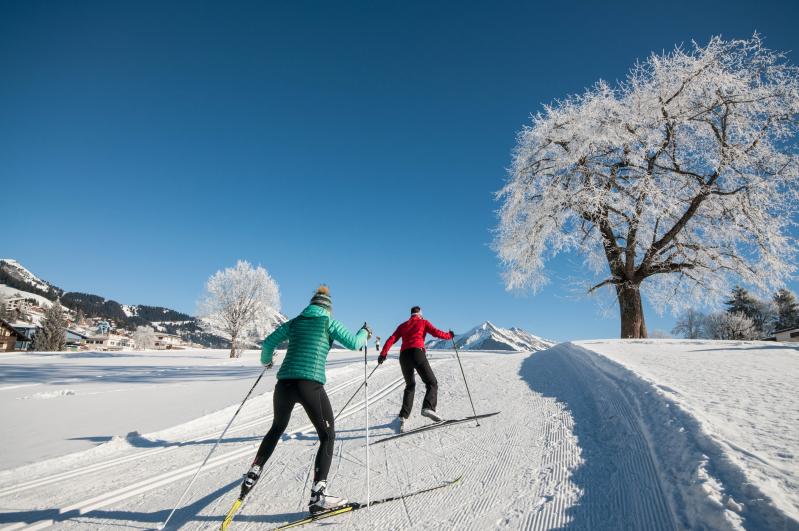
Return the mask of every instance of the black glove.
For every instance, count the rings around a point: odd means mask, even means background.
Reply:
[[[384,356],[379,356],[377,362],[378,360],[378,365],[381,365],[386,359],[386,357]]]
[[[273,362],[269,362],[269,363],[265,365],[266,370],[267,369],[271,369],[273,366]]]
[[[455,331],[449,330],[449,332],[453,338],[454,338],[456,334],[453,332]]]

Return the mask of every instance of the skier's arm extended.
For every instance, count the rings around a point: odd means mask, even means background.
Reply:
[[[271,333],[262,343],[261,362],[264,365],[269,365],[273,360],[274,351],[277,346],[288,338],[290,325],[291,321],[288,321]]]
[[[330,335],[334,340],[339,342],[344,347],[351,350],[359,350],[366,344],[368,336],[368,331],[364,328],[361,329],[354,335],[350,332],[337,320],[331,320],[329,329]]]
[[[426,323],[425,328],[425,332],[436,337],[440,339],[452,339],[453,335],[449,332],[444,332],[438,329],[432,325],[429,321],[425,321]]]
[[[379,357],[384,359],[387,357],[389,349],[391,348],[396,341],[400,339],[401,335],[400,331],[400,327],[397,327],[393,334],[387,339],[381,352]]]

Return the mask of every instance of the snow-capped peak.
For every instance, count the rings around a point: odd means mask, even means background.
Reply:
[[[519,328],[514,327],[509,329],[499,327],[487,321],[462,334],[456,335],[454,339],[457,347],[464,350],[496,350],[519,351],[540,351],[550,347],[555,343],[531,334]],[[432,340],[427,343],[427,349],[452,349],[452,342],[448,340]]]

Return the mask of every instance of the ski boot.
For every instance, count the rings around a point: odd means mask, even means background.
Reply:
[[[432,409],[426,408],[421,410],[421,415],[430,419],[436,422],[441,422],[445,419],[438,414]]]
[[[333,496],[326,492],[326,481],[318,481],[313,486],[311,490],[311,496],[309,504],[309,511],[312,515],[330,510],[347,504],[348,500],[344,498]]]
[[[247,473],[242,484],[239,499],[243,500],[244,498],[256,484],[260,476],[262,470],[261,466],[257,465],[252,465],[251,469]]]

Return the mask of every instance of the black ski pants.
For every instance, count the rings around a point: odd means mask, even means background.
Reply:
[[[315,428],[319,439],[319,448],[315,458],[314,477],[314,482],[327,479],[333,456],[335,435],[333,410],[323,385],[317,382],[308,380],[287,379],[278,381],[275,387],[273,395],[273,404],[274,416],[272,426],[265,436],[256,455],[253,465],[258,465],[262,467],[272,454],[279,440],[285,431],[290,420],[292,411],[297,401],[301,404]]]
[[[414,371],[418,373],[426,387],[425,397],[423,403],[423,409],[430,409],[435,410],[437,403],[437,391],[438,389],[437,380],[428,362],[425,350],[420,348],[410,348],[401,351],[399,359],[402,372],[406,384],[403,396],[403,403],[399,415],[404,418],[408,418],[412,409],[414,398],[416,384]]]

